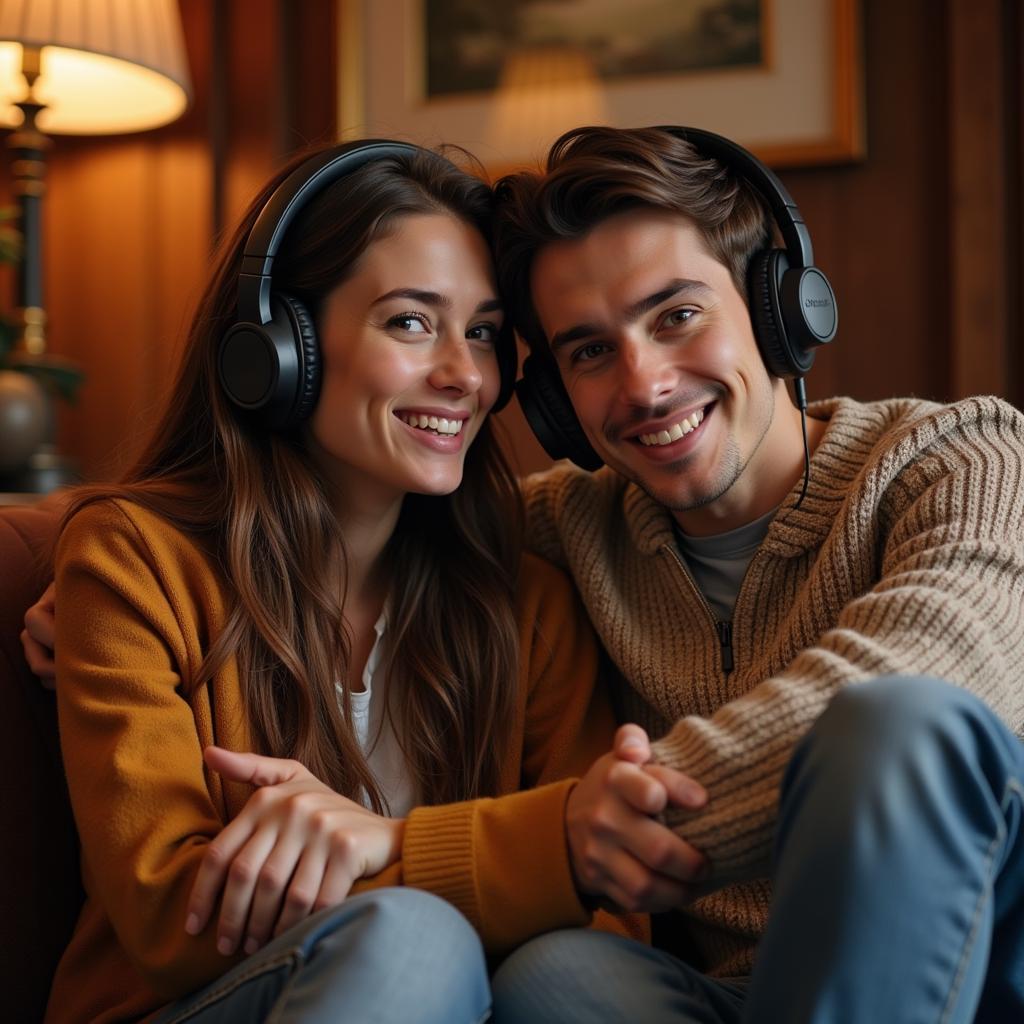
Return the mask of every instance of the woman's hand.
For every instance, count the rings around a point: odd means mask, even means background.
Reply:
[[[375,814],[328,788],[297,761],[231,752],[212,745],[204,750],[205,764],[226,778],[259,787],[239,814],[208,846],[190,896],[186,932],[199,934],[211,918],[218,895],[222,894],[217,946],[222,955],[232,955],[244,937],[245,952],[250,955],[275,936],[315,912],[343,901],[356,879],[377,873],[400,858],[405,819],[391,819]]]
[[[49,689],[55,689],[54,633],[55,629],[55,585],[51,583],[36,603],[27,610],[24,621],[26,625],[20,636],[26,659],[33,673],[40,678],[43,686]]]

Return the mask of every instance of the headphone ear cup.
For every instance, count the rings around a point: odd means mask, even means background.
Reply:
[[[288,430],[297,426],[311,415],[319,397],[322,377],[320,351],[313,320],[304,303],[294,298],[284,295],[277,297],[280,310],[274,311],[276,320],[282,310],[290,321],[298,357],[293,385],[289,389],[293,397],[290,409],[281,417],[279,429]]]
[[[510,323],[506,321],[500,331],[497,341],[497,358],[499,370],[500,387],[498,396],[490,412],[495,414],[507,405],[515,390],[516,378],[519,356],[518,347],[515,334]]]
[[[804,377],[813,366],[816,346],[832,340],[836,331],[835,299],[827,279],[816,267],[791,269],[785,251],[777,248],[756,253],[751,262],[748,277],[749,310],[763,360],[770,373],[781,378]],[[813,312],[808,316],[803,309],[805,302]]]
[[[791,362],[779,298],[779,282],[787,264],[784,252],[777,249],[769,249],[757,253],[752,257],[748,273],[749,310],[756,338],[765,366],[772,375],[785,378],[800,375]]]
[[[320,356],[312,319],[302,302],[285,296],[275,296],[271,301],[271,320],[264,325],[240,321],[231,327],[222,340],[218,355],[218,372],[221,386],[229,400],[240,409],[259,416],[269,429],[279,431],[292,429],[311,413],[319,396],[320,382]]]
[[[603,462],[589,443],[574,411],[557,368],[550,359],[533,354],[525,359],[522,377],[516,386],[516,395],[527,421],[541,445],[552,459],[568,458],[581,468],[592,471],[600,468]]]

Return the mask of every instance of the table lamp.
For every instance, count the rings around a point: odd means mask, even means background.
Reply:
[[[4,474],[2,489],[45,492],[76,481],[71,463],[59,455],[54,444],[53,401],[57,385],[78,373],[73,364],[47,352],[42,250],[42,209],[49,135],[66,134],[90,135],[130,133],[167,124],[182,114],[192,98],[178,0],[0,0],[0,125],[13,129],[7,141],[12,154],[12,188],[22,240],[22,256],[16,268],[16,310],[19,334],[7,364],[49,384],[45,391],[48,421],[44,438],[21,468]]]

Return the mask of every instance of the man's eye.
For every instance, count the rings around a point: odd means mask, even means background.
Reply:
[[[592,342],[575,349],[572,353],[570,362],[575,363],[592,360],[605,353],[608,349],[607,344],[596,342]]]
[[[696,311],[690,308],[675,309],[664,316],[663,323],[667,326],[678,326],[685,323],[695,315]]]

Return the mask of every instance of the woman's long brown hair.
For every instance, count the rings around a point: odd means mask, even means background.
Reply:
[[[218,343],[234,317],[243,244],[260,209],[297,160],[266,186],[222,250],[190,331],[181,367],[161,418],[141,456],[118,486],[84,487],[74,498],[66,517],[99,498],[124,497],[156,512],[197,539],[225,579],[234,600],[224,630],[213,640],[194,686],[203,685],[233,656],[237,664],[254,743],[259,753],[296,759],[340,793],[384,811],[383,799],[353,732],[347,691],[340,703],[335,684],[348,678],[349,644],[337,578],[344,577],[345,541],[299,432],[289,437],[270,433],[253,417],[238,413],[223,396],[215,374]],[[520,553],[522,515],[518,487],[486,421],[466,457],[463,485],[449,496],[407,495],[384,559],[388,573],[388,706],[417,796],[424,803],[446,802],[496,793],[505,748],[503,726],[512,711],[517,683],[518,639],[513,600]],[[354,271],[363,252],[407,214],[450,213],[478,228],[489,241],[491,193],[483,183],[430,152],[378,160],[334,183],[313,199],[291,227],[273,268],[275,289],[303,300],[316,320],[324,296]]]

